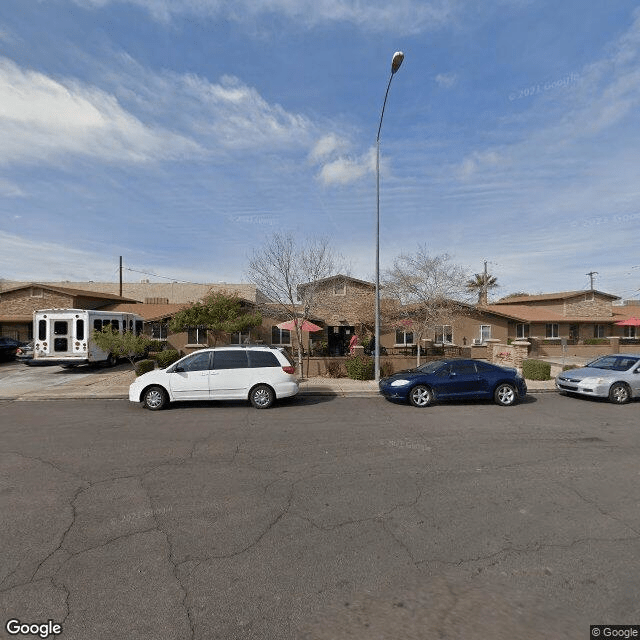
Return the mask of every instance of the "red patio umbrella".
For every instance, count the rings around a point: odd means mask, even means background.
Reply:
[[[615,323],[615,325],[620,326],[640,326],[640,318],[632,317],[625,320],[621,321]]]
[[[307,320],[304,320],[300,326],[298,319],[280,323],[276,325],[278,328],[291,331],[296,329],[298,325],[303,331],[312,332],[321,331],[322,328]]]

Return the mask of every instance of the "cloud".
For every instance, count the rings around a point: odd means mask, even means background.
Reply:
[[[0,195],[7,197],[25,197],[26,193],[17,185],[5,179],[0,178]]]
[[[435,79],[437,84],[441,87],[447,89],[453,87],[457,82],[457,76],[455,73],[443,74],[442,73],[437,75]]]
[[[332,156],[336,153],[341,153],[347,150],[348,144],[344,139],[339,138],[334,134],[329,134],[322,137],[314,146],[309,154],[309,158],[312,162],[317,163],[328,157]]]
[[[375,149],[372,148],[366,153],[359,157],[354,158],[344,157],[344,156],[328,162],[322,166],[319,175],[320,181],[326,185],[345,185],[354,182],[358,180],[368,173],[375,171],[375,162],[376,158]]]
[[[72,246],[38,240],[31,240],[24,237],[3,231],[0,240],[0,275],[11,274],[11,280],[42,280],[44,273],[48,281],[63,280],[71,278],[81,281],[93,279],[97,280],[104,279],[104,273],[114,273],[115,259],[110,261],[102,255],[82,250]]]
[[[147,126],[122,108],[114,96],[94,87],[72,80],[56,80],[36,71],[25,70],[6,58],[0,58],[0,164],[50,161],[67,154],[89,156],[108,161],[132,163],[175,158],[198,152],[198,145],[189,139],[158,127]]]
[[[474,5],[466,0],[396,0],[392,4],[386,0],[371,0],[364,2],[357,0],[238,0],[231,2],[224,0],[123,0],[148,10],[155,19],[167,22],[175,15],[186,14],[202,16],[222,16],[238,22],[255,22],[266,15],[278,15],[309,28],[334,23],[350,23],[368,31],[378,32],[388,30],[410,33],[436,29],[465,14],[465,5]],[[74,0],[77,4],[87,7],[102,7],[117,0]],[[520,0],[503,0],[503,2],[519,4]]]

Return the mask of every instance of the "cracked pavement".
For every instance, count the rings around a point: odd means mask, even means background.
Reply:
[[[591,624],[640,622],[640,547],[638,402],[622,407],[549,394],[508,409],[487,403],[442,405],[420,410],[374,398],[297,397],[260,412],[242,403],[191,403],[153,413],[121,400],[0,402],[0,609],[3,615],[0,637],[10,637],[3,626],[10,617],[31,623],[52,620],[63,626],[62,638],[192,639],[490,638],[586,638]]]

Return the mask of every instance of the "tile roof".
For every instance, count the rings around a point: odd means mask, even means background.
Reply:
[[[140,315],[145,322],[160,320],[172,316],[179,311],[189,305],[184,303],[180,304],[154,304],[136,303],[132,304],[122,303],[116,303],[102,309],[104,310],[133,313]]]
[[[80,297],[131,302],[135,302],[135,299],[131,298],[122,297],[116,294],[101,292],[89,289],[81,289],[59,286],[58,284],[33,282],[21,283],[15,286],[1,289],[0,293],[6,293],[28,288],[35,287],[65,294],[76,297]]]
[[[533,295],[526,295],[504,298],[493,303],[488,306],[501,305],[510,305],[516,303],[521,303],[567,299],[590,293],[592,290],[581,290],[577,291],[572,291]],[[609,298],[614,301],[620,298],[618,296],[600,291],[593,290],[593,292]]]

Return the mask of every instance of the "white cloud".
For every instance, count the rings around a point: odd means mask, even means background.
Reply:
[[[451,73],[447,74],[442,73],[437,75],[435,79],[437,84],[441,87],[447,89],[453,87],[457,82],[457,76],[455,73]]]
[[[309,158],[312,162],[316,163],[337,153],[342,153],[346,151],[348,147],[348,143],[344,140],[332,133],[324,136],[316,143],[309,154]]]
[[[327,162],[320,171],[319,176],[320,180],[326,185],[332,185],[337,184],[344,185],[354,182],[358,180],[368,173],[375,171],[375,149],[371,148],[366,154],[356,158],[340,157],[332,161]]]
[[[366,3],[359,0],[238,0],[231,2],[224,0],[124,0],[148,10],[155,19],[168,22],[173,15],[186,14],[211,16],[221,14],[230,19],[238,22],[253,21],[267,14],[278,14],[307,27],[339,22],[351,23],[370,31],[390,30],[411,33],[438,28],[464,14],[464,6],[468,0],[396,0],[392,4],[386,0],[370,0]],[[102,7],[116,0],[74,0],[77,4],[90,7]],[[512,3],[520,0],[503,0]]]
[[[44,273],[48,281],[75,279],[79,281],[104,279],[104,273],[114,273],[115,258],[108,260],[104,256],[70,246],[40,240],[34,241],[5,231],[0,236],[0,275],[5,276],[9,273],[12,280],[42,280]]]
[[[89,156],[109,161],[134,162],[173,158],[198,152],[198,145],[191,140],[160,128],[147,126],[123,109],[113,95],[73,80],[55,80],[39,72],[23,69],[6,58],[0,58],[0,163],[51,161],[59,156],[68,154]]]
[[[26,193],[17,185],[5,179],[0,178],[0,195],[7,197],[25,197]]]

